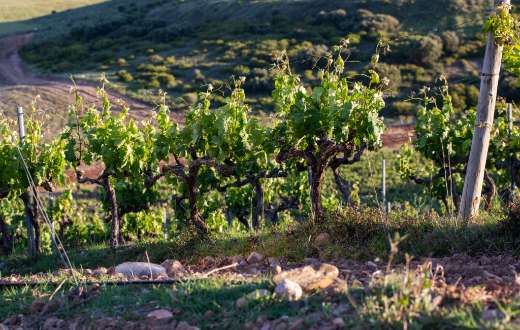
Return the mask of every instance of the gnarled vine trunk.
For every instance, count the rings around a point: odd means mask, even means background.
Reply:
[[[197,229],[200,233],[205,234],[209,231],[204,220],[200,214],[197,205],[197,189],[196,187],[198,171],[197,169],[196,173],[190,174],[188,178],[187,177],[186,182],[188,189],[188,198],[190,214],[190,221]]]
[[[254,229],[260,229],[260,222],[264,217],[264,191],[259,178],[252,179],[252,184],[255,190],[255,193],[253,201],[252,220],[252,225]]]
[[[12,242],[12,235],[7,225],[5,218],[0,213],[0,236],[1,234],[0,241],[0,254],[6,256],[10,255],[12,252],[13,247]]]
[[[28,190],[22,194],[21,198],[24,204],[25,215],[26,221],[27,230],[28,246],[28,252],[29,256],[38,256],[41,252],[41,234],[38,216],[39,214],[36,200],[34,194],[29,190]]]
[[[119,246],[120,243],[122,243],[122,238],[121,234],[119,213],[117,203],[117,198],[116,193],[114,188],[110,182],[110,176],[106,175],[103,179],[102,183],[108,198],[109,202],[111,206],[111,227],[110,242],[110,246],[114,248]]]
[[[325,168],[324,164],[321,162],[315,162],[317,163],[310,166],[311,173],[310,178],[310,189],[311,207],[313,218],[314,223],[321,223],[324,218],[324,214],[323,207],[321,201],[321,193],[320,188],[322,181]]]

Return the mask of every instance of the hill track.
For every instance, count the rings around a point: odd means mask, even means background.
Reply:
[[[20,98],[20,105],[27,105],[27,99],[34,99],[38,94],[40,97],[38,104],[44,110],[50,108],[66,110],[66,106],[75,100],[70,92],[74,85],[71,80],[45,75],[39,75],[32,72],[27,68],[19,54],[19,50],[32,40],[33,33],[5,37],[0,39],[0,106],[0,110],[6,111],[5,107],[14,107],[13,97],[26,95]],[[142,119],[149,118],[153,107],[142,102],[132,99],[114,91],[108,90],[109,98],[116,104],[124,104],[128,106],[132,109],[131,113],[137,119]],[[76,86],[79,92],[88,104],[94,103],[98,103],[99,99],[97,96],[96,83],[82,80],[76,80]],[[32,95],[27,96],[28,92]]]

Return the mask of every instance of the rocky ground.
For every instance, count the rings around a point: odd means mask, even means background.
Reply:
[[[356,288],[368,292],[380,283],[389,281],[392,275],[413,273],[413,283],[425,274],[433,282],[432,291],[439,301],[457,301],[461,303],[482,304],[487,306],[480,317],[485,320],[500,320],[506,316],[493,303],[502,299],[512,299],[518,302],[520,291],[520,258],[507,255],[471,257],[466,255],[456,255],[445,258],[411,261],[406,265],[391,267],[385,262],[377,261],[361,262],[341,260],[323,262],[316,259],[306,259],[301,263],[286,263],[283,258],[271,258],[254,252],[247,256],[217,257],[206,257],[193,265],[183,265],[177,260],[166,260],[161,265],[139,262],[124,263],[108,269],[102,268],[78,270],[76,274],[81,284],[66,294],[60,292],[61,283],[51,294],[47,293],[36,298],[24,313],[10,316],[0,325],[0,329],[176,329],[197,329],[199,325],[187,320],[179,320],[178,315],[182,315],[183,311],[175,308],[154,308],[150,306],[136,308],[133,312],[141,316],[130,318],[91,314],[87,311],[66,317],[60,317],[58,312],[66,306],[67,310],[96,300],[107,283],[127,283],[152,281],[158,284],[184,282],[218,278],[231,285],[238,283],[252,283],[265,280],[271,284],[266,288],[256,289],[239,297],[233,303],[236,310],[247,310],[251,302],[264,299],[304,304],[310,297],[316,295],[329,304],[330,313],[314,311],[303,316],[291,317],[284,315],[273,320],[260,315],[256,319],[247,321],[243,326],[248,329],[336,329],[348,327],[345,318],[355,307],[350,299],[336,299],[338,295],[343,295]],[[75,271],[64,269],[52,274],[37,274],[30,276],[10,276],[1,279],[0,284],[4,286],[33,282],[45,283],[57,279],[70,279]],[[204,316],[210,319],[217,316],[213,310],[206,310]]]

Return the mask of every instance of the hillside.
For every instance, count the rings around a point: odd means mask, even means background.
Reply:
[[[343,38],[349,38],[350,44],[348,69],[352,77],[366,72],[366,66],[380,38],[390,45],[390,52],[383,56],[379,71],[391,81],[386,92],[389,102],[383,114],[387,116],[411,115],[415,112],[414,104],[402,100],[411,99],[424,85],[433,85],[440,76],[446,75],[450,81],[456,107],[463,108],[476,105],[479,63],[483,53],[482,18],[490,11],[489,1],[481,0],[466,1],[454,0],[430,1],[382,0],[354,1],[325,0],[301,1],[237,1],[231,0],[179,1],[149,0],[136,3],[124,0],[116,0],[33,20],[45,31],[36,35],[34,43],[24,48],[22,54],[24,59],[40,71],[66,75],[73,74],[89,79],[96,79],[101,72],[106,72],[115,89],[136,98],[153,103],[159,99],[158,90],[167,91],[170,102],[180,111],[196,101],[196,93],[209,84],[226,91],[231,77],[245,76],[249,101],[258,109],[270,110],[271,105],[267,98],[272,90],[270,68],[273,62],[272,52],[287,49],[293,65],[309,82],[317,79],[310,70],[316,65],[323,65],[324,61],[319,59]],[[502,95],[517,101],[516,80],[506,76],[500,89]]]

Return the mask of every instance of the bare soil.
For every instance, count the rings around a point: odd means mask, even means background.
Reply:
[[[0,39],[0,111],[11,115],[17,106],[30,107],[32,102],[36,102],[38,108],[49,115],[58,114],[57,123],[62,124],[67,112],[67,106],[74,102],[74,96],[70,93],[75,84],[71,80],[45,75],[39,75],[31,71],[23,62],[18,51],[32,40],[33,33],[5,37]],[[132,116],[138,119],[150,118],[152,106],[125,96],[108,89],[109,97],[114,104],[130,106]],[[75,86],[87,104],[97,104],[99,100],[97,93],[97,87],[95,83],[76,79]]]

